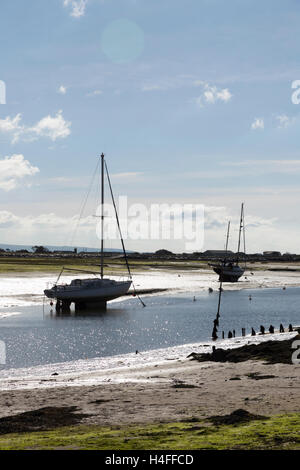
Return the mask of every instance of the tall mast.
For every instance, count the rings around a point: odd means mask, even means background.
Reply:
[[[244,207],[243,209],[243,235],[244,249],[244,253],[246,256],[246,247],[245,232],[245,222],[244,211]],[[246,266],[246,257],[245,255],[244,262],[245,268]]]
[[[228,248],[229,238],[230,226],[230,222],[231,224],[230,220],[228,223],[227,236],[226,240],[226,244],[225,248],[226,254],[227,256]]]
[[[239,231],[238,249],[237,252],[237,262],[238,264],[240,248],[241,240],[241,233],[244,226],[243,219],[244,221],[244,203],[242,203],[241,208],[240,224]]]
[[[105,159],[104,161],[105,156],[102,152],[101,159],[101,264],[100,269],[101,267],[100,275],[101,273],[101,279],[103,279],[104,275],[104,167]]]

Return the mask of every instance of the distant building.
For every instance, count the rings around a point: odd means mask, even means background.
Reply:
[[[263,254],[266,257],[281,257],[281,252],[275,251],[264,251]]]

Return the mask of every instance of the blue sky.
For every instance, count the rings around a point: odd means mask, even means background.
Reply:
[[[299,183],[300,165],[299,145],[300,107],[292,102],[292,83],[300,78],[299,1],[218,0],[86,0],[11,0],[1,4],[0,29],[2,64],[0,78],[6,85],[6,104],[0,104],[0,236],[3,243],[64,244],[85,193],[99,153],[106,152],[116,194],[128,195],[131,201],[149,204],[153,202],[191,202],[207,206],[204,249],[223,247],[227,218],[237,223],[240,202],[245,202],[249,252],[271,249],[298,252],[300,225],[298,210],[300,199]],[[163,241],[155,243],[146,241],[129,242],[129,248],[148,250],[162,247]],[[89,226],[75,241],[79,244],[97,244]],[[181,251],[181,246],[174,241],[170,246],[176,251]]]

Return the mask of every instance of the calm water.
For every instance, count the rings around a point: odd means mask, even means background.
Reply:
[[[108,312],[101,314],[92,311],[80,316],[58,316],[50,311],[50,307],[45,305],[44,313],[41,305],[17,309],[22,313],[0,319],[0,340],[5,341],[7,350],[7,364],[1,368],[16,368],[97,357],[101,357],[159,348],[209,340],[211,335],[213,319],[216,313],[218,293],[195,293],[197,301],[193,302],[193,293],[151,297],[145,297],[146,308],[142,307],[136,298],[110,304]],[[237,335],[241,335],[241,328],[246,327],[248,334],[252,326],[257,330],[262,323],[267,329],[271,323],[277,328],[281,322],[286,326],[290,323],[300,325],[300,288],[289,288],[285,291],[278,289],[272,289],[225,291],[222,296],[220,332],[235,329]],[[249,295],[253,297],[249,302]]]

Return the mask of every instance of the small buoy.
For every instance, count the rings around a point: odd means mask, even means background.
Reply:
[[[196,297],[194,295],[193,299],[194,303],[196,301]]]
[[[249,295],[249,301],[253,300],[252,299],[251,295]]]
[[[133,293],[132,296],[135,297],[136,297],[136,293]]]
[[[53,302],[51,300],[50,304],[51,308],[53,306]]]
[[[284,285],[283,290],[286,290],[286,287]]]

